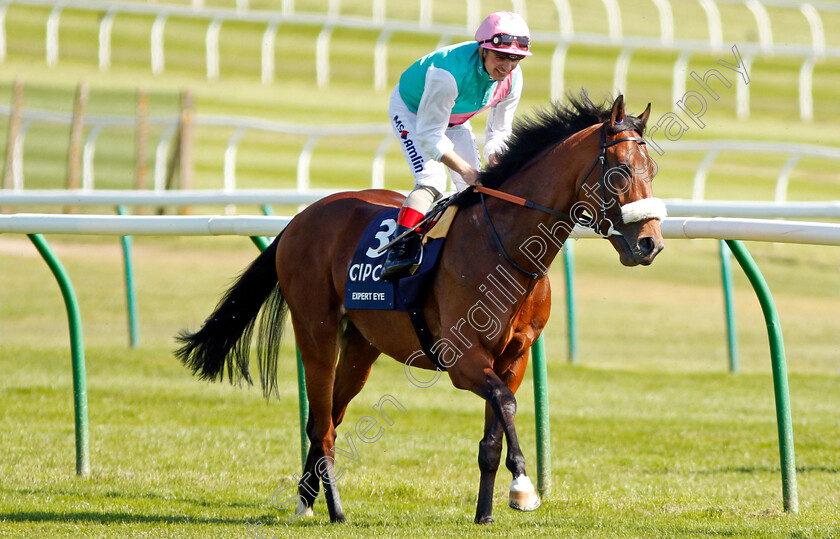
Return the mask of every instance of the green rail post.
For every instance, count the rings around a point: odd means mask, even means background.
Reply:
[[[779,441],[784,511],[792,513],[798,513],[798,500],[793,436],[787,370],[781,326],[774,301],[764,278],[753,259],[742,242],[738,240],[726,240],[726,243],[745,272],[758,297],[765,319],[770,345],[777,422]]]
[[[568,357],[569,362],[574,365],[578,363],[577,350],[576,312],[574,297],[574,250],[572,241],[567,240],[563,245],[563,253],[566,287],[567,321]]]
[[[296,346],[297,372],[299,407],[301,458],[302,469],[305,468],[306,460],[309,449],[309,442],[306,427],[308,422],[309,412],[307,393],[305,382],[305,373],[299,349]]]
[[[270,241],[266,238],[262,236],[249,236],[252,241],[258,248],[261,252],[268,248]]]
[[[731,263],[731,252],[724,240],[719,240],[719,249],[720,255],[722,280],[724,293],[725,311],[729,365],[730,372],[737,373],[739,369],[738,346],[737,340],[736,321],[734,308],[733,285]]]
[[[63,296],[68,318],[70,337],[74,394],[74,409],[76,452],[76,475],[86,477],[90,474],[88,418],[85,361],[81,319],[77,298],[75,292],[65,269],[41,234],[28,234],[29,238],[48,265],[58,283]]]
[[[302,467],[305,466],[306,459],[309,448],[309,442],[306,430],[306,426],[308,421],[309,411],[307,393],[305,383],[305,374],[299,350],[296,348],[297,373],[299,404],[300,437],[301,447],[301,459]],[[250,236],[253,243],[262,251],[266,249],[270,244],[269,240],[262,236]]]
[[[545,348],[543,334],[531,346],[533,358],[534,394],[536,425],[537,449],[538,489],[541,497],[546,498],[551,495],[551,454],[550,419],[548,399],[548,384]]]
[[[126,293],[129,327],[129,335],[130,345],[132,349],[138,348],[138,332],[136,300],[134,282],[134,276],[132,250],[133,241],[131,236],[121,236],[122,244],[125,275]],[[126,208],[121,205],[116,207],[119,215],[127,215]]]

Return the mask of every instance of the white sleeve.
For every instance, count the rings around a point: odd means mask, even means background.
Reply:
[[[489,110],[485,132],[485,141],[483,149],[484,160],[489,160],[489,156],[495,153],[500,153],[506,149],[507,140],[511,134],[514,115],[522,94],[523,80],[521,69],[518,65],[513,75],[514,81],[509,94]]]
[[[454,143],[445,135],[458,92],[457,84],[452,74],[447,71],[432,66],[427,70],[423,95],[418,106],[416,128],[416,139],[421,147],[432,159],[439,161],[444,154],[454,149]]]

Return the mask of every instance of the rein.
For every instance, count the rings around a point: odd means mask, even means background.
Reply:
[[[506,251],[499,235],[491,219],[486,205],[485,192],[481,190],[476,185],[476,190],[479,190],[480,195],[485,216],[490,227],[493,237],[505,260],[517,270],[535,280],[543,277],[547,275],[547,271],[539,273],[529,271],[519,265]],[[519,197],[513,197],[522,201],[522,206],[531,207],[524,204],[528,201]],[[519,204],[519,202],[503,197],[498,198]],[[552,214],[556,213],[548,208],[544,208],[550,210]],[[499,192],[491,189],[488,191],[494,191],[497,193]]]
[[[532,272],[522,267],[508,254],[492,221],[486,205],[485,195],[494,197],[524,207],[537,210],[562,219],[569,219],[576,223],[574,216],[536,203],[524,198],[480,185],[476,185],[472,188],[480,194],[483,209],[495,241],[503,256],[514,268],[532,279],[538,279],[547,275],[548,269],[544,272]],[[607,235],[621,235],[614,228],[613,223],[606,218],[606,148],[622,142],[632,141],[645,145],[644,139],[640,137],[627,137],[606,142],[606,123],[600,131],[601,142],[599,154],[583,178],[580,185],[576,191],[575,198],[579,200],[579,195],[581,190],[594,170],[596,166],[600,165],[599,184],[601,192],[600,202],[601,216],[600,221],[594,221],[588,226],[598,232],[605,221],[609,221],[610,223]]]
[[[484,195],[484,194],[510,202],[524,207],[538,210],[551,215],[563,218],[571,218],[571,215],[543,206],[521,197],[479,185],[475,185],[474,190]]]

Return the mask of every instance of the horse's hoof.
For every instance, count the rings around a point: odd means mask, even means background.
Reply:
[[[510,488],[509,499],[509,507],[515,510],[524,511],[533,511],[540,507],[541,500],[529,478],[525,475],[521,475],[513,480]]]
[[[534,491],[530,492],[510,492],[509,497],[509,507],[515,510],[522,511],[533,511],[540,507],[541,503],[539,495]]]
[[[347,522],[346,521],[346,517],[342,514],[335,517],[336,518],[331,518],[331,522],[339,524]]]
[[[295,512],[295,517],[299,517],[303,516],[306,517],[310,517],[314,515],[313,508],[310,506],[308,506],[299,498],[297,506]]]
[[[483,525],[488,525],[493,524],[495,523],[493,517],[488,515],[480,518],[477,518],[475,521],[476,524]]]

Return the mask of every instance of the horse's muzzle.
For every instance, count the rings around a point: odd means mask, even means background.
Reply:
[[[613,235],[608,238],[620,256],[620,262],[625,266],[650,265],[665,245],[657,224],[654,230],[640,236],[624,233],[621,235]]]
[[[664,242],[661,237],[657,240],[652,236],[646,236],[641,238],[637,241],[635,246],[631,246],[631,249],[635,263],[646,266],[651,264],[657,255],[665,246]]]

